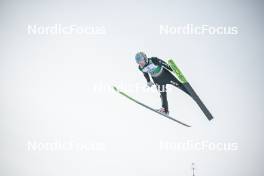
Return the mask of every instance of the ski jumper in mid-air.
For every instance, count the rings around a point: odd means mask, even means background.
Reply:
[[[143,74],[147,81],[147,85],[150,87],[154,85],[155,84],[157,88],[160,93],[161,102],[162,106],[158,111],[165,114],[169,114],[168,102],[167,98],[166,85],[169,84],[179,88],[186,93],[190,95],[190,94],[182,84],[170,71],[173,71],[168,64],[164,61],[156,57],[154,57],[148,58],[144,52],[138,52],[135,57],[135,59],[138,65],[139,70],[144,73]],[[150,78],[150,77],[150,75],[153,81],[153,83]]]

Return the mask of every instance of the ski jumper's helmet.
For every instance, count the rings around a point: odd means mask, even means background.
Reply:
[[[143,60],[147,63],[147,55],[143,52],[139,52],[135,55],[135,59],[137,63],[138,63]]]

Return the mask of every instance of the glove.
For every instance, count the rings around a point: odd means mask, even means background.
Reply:
[[[151,87],[155,84],[153,82],[149,81],[148,83],[147,81],[147,86],[150,87]]]

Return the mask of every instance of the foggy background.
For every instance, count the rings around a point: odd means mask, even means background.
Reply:
[[[262,175],[263,147],[263,85],[263,3],[259,1],[144,1],[137,2],[128,1],[0,1],[0,8],[0,159],[0,175],[11,176],[19,175],[28,176],[86,175],[101,176],[105,175],[154,176],[192,175],[191,163],[195,163],[196,175],[207,176]],[[168,98],[171,116],[193,126],[188,128],[177,124],[132,102],[113,91],[110,86],[115,85],[131,96],[154,108],[160,108],[159,94],[154,89],[145,89],[146,80],[137,68],[134,58],[137,51],[145,51],[149,57],[155,56],[165,60],[174,59],[198,94],[215,118],[210,123],[193,100],[177,89],[169,86]],[[160,25],[182,26],[188,24],[218,26],[238,26],[238,35],[160,35]],[[104,26],[105,35],[33,35],[28,34],[28,25],[52,26],[53,24],[87,26]],[[235,143],[238,148],[234,151],[226,151],[161,149],[160,143],[188,142],[208,141],[214,143]],[[101,144],[103,148],[60,150],[33,150],[29,148],[29,142],[44,143],[56,142],[61,144],[70,143],[91,146]],[[129,86],[142,85],[141,91],[129,91]],[[100,87],[107,87],[102,90],[94,89]]]

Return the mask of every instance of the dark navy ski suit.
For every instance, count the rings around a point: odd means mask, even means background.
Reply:
[[[146,77],[147,82],[151,82],[150,77],[151,76],[153,81],[155,84],[157,88],[160,93],[161,102],[162,106],[165,110],[166,114],[168,111],[168,105],[166,88],[166,84],[170,84],[174,86],[179,88],[186,93],[189,94],[188,92],[182,84],[170,71],[173,71],[167,63],[160,59],[156,57],[150,57],[152,58],[148,58],[146,63],[142,69],[139,65],[139,70],[143,72],[145,79]]]

